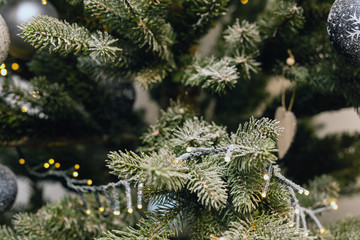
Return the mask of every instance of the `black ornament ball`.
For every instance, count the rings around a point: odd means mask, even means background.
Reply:
[[[336,0],[333,5],[328,16],[327,28],[329,39],[332,44],[339,55],[343,56],[345,60],[356,65],[360,65],[360,0]]]
[[[132,83],[131,82],[123,81],[117,82],[119,81],[114,80],[107,83],[105,87],[107,92],[110,96],[112,104],[112,109],[116,116],[119,117],[123,117],[131,112],[132,110],[133,105],[135,101],[136,94],[135,89]]]
[[[13,172],[8,168],[0,164],[0,213],[2,213],[9,209],[13,204],[15,200],[17,193],[17,185],[16,178]]]

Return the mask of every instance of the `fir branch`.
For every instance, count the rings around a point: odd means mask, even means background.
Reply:
[[[233,57],[227,57],[230,61],[230,63],[237,66],[238,70],[244,78],[250,79],[251,78],[251,74],[255,74],[259,72],[260,68],[259,69],[260,63],[255,60],[257,53],[250,54],[246,55],[244,54],[240,54],[239,51],[236,51]]]
[[[197,147],[201,146],[206,148],[217,145],[221,140],[227,136],[226,129],[227,128],[218,126],[214,123],[209,123],[201,119],[195,117],[192,119],[186,120],[183,125],[184,126],[179,127],[173,132],[173,136],[170,140],[172,146],[176,149],[185,149],[189,146],[193,147]]]
[[[224,92],[228,88],[233,88],[237,82],[239,78],[237,71],[235,66],[231,64],[229,60],[225,58],[223,59],[217,60],[213,57],[209,58],[201,58],[198,54],[194,59],[192,65],[187,67],[184,77],[180,80],[186,85],[195,86],[200,86],[203,88],[208,88],[212,89],[217,92]]]
[[[235,23],[231,26],[229,26],[227,30],[224,33],[224,38],[226,42],[228,45],[228,51],[233,51],[231,50],[237,49],[241,52],[248,52],[255,49],[257,47],[261,40],[259,31],[259,27],[254,23],[251,24],[245,20],[243,20],[240,25],[239,19],[236,19]]]
[[[197,164],[191,172],[191,177],[187,185],[187,189],[197,194],[198,200],[203,206],[209,210],[212,208],[218,210],[225,207],[227,202],[227,192],[226,183],[222,179],[222,173],[223,169],[218,165],[214,164],[211,162],[206,162]]]
[[[97,239],[100,240],[152,240],[156,239],[163,240],[168,240],[169,236],[173,235],[173,231],[170,231],[159,223],[157,223],[151,216],[148,218],[139,220],[138,224],[136,229],[132,227],[128,227],[127,231],[122,231],[114,230],[111,232],[106,232],[105,235],[107,236]]]
[[[55,18],[47,16],[37,16],[19,26],[22,31],[20,35],[22,37],[33,46],[40,49],[49,48],[50,51],[59,52],[63,54],[68,54],[73,51],[76,54],[82,53],[97,57],[105,61],[110,60],[114,60],[117,56],[117,52],[121,50],[113,45],[116,41],[108,33],[99,31],[95,33],[91,34],[86,28],[78,26],[77,24],[69,24],[68,22],[59,20]]]
[[[131,0],[122,0],[118,2],[101,0],[100,1],[90,0],[84,0],[85,9],[98,18],[119,34],[136,43],[139,48],[143,48],[147,51],[152,51],[161,58],[165,60],[170,61],[172,58],[170,47],[173,41],[173,32],[171,26],[165,22],[165,20],[156,16],[152,16],[150,19],[143,15],[150,6]],[[130,32],[129,29],[133,29]]]
[[[153,153],[149,155],[143,154],[139,156],[132,152],[111,152],[108,156],[109,160],[107,160],[108,166],[112,171],[112,173],[120,177],[125,176],[129,179],[135,179],[140,182],[143,182],[146,187],[151,187],[155,189],[167,189],[170,191],[176,191],[181,190],[189,177],[187,173],[188,169],[183,162],[176,161],[176,157],[170,151],[162,150],[158,153]]]
[[[239,175],[233,175],[228,179],[230,190],[230,194],[232,197],[232,203],[235,208],[237,212],[244,215],[252,212],[258,207],[262,200],[260,195],[261,191],[262,184],[263,182],[257,177],[251,175],[253,174],[248,174],[243,176]]]
[[[9,227],[5,226],[0,226],[0,239],[15,240],[21,240],[19,236]]]
[[[298,33],[299,30],[303,27],[305,20],[303,13],[303,9],[297,5],[295,1],[287,1],[277,0],[272,2],[270,6],[259,20],[258,23],[262,35],[265,35],[266,38],[275,38],[279,34],[283,38],[287,38],[288,40],[292,36]]]

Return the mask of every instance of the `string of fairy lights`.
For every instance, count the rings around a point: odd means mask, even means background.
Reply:
[[[92,211],[85,197],[84,193],[89,193],[93,195],[97,204],[97,208],[99,212],[105,212],[105,207],[100,200],[99,194],[103,194],[106,198],[113,213],[113,215],[118,216],[121,214],[120,209],[119,192],[123,186],[124,187],[128,213],[132,214],[134,211],[132,204],[131,186],[129,181],[121,180],[103,185],[93,186],[93,181],[90,179],[77,179],[79,175],[80,164],[76,164],[71,168],[64,170],[60,170],[61,164],[52,158],[41,164],[31,167],[26,164],[26,158],[20,149],[16,149],[21,157],[19,160],[19,164],[24,165],[28,173],[33,176],[39,178],[45,178],[56,177],[65,180],[67,188],[77,193],[82,201],[86,215],[91,215]],[[140,182],[137,187],[137,209],[143,209],[142,201],[143,189],[144,185]]]
[[[337,199],[332,199],[329,206],[322,207],[314,209],[307,208],[303,207],[299,204],[299,200],[297,199],[295,191],[301,195],[309,196],[310,192],[306,189],[300,186],[288,179],[280,173],[280,168],[276,165],[270,165],[263,171],[262,177],[265,182],[261,196],[262,198],[266,198],[268,195],[268,190],[270,186],[270,182],[272,178],[276,178],[280,182],[286,185],[290,195],[292,208],[293,209],[292,220],[290,226],[295,226],[298,230],[301,226],[304,230],[304,237],[309,237],[309,230],[307,225],[306,214],[314,221],[318,228],[320,233],[324,233],[326,231],[316,216],[316,214],[326,211],[339,209],[336,200]],[[226,163],[230,163],[234,150],[249,150],[252,148],[244,146],[231,144],[229,146],[220,148],[188,147],[186,149],[187,153],[185,153],[177,158],[176,161],[179,162],[184,160],[206,155],[213,155],[219,153],[225,153],[224,159]]]

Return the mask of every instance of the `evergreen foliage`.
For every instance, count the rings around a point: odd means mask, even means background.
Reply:
[[[138,155],[132,152],[111,152],[108,156],[108,166],[113,174],[145,184],[143,190],[146,198],[159,206],[150,212],[150,217],[139,222],[138,229],[131,228],[127,231],[118,231],[108,232],[105,239],[157,239],[166,239],[170,236],[176,236],[175,228],[182,226],[188,226],[192,239],[218,239],[223,236],[232,239],[241,239],[246,236],[256,239],[302,239],[307,230],[302,228],[297,231],[290,227],[292,212],[290,193],[281,178],[271,181],[266,198],[260,196],[265,184],[261,174],[267,167],[276,163],[277,158],[274,154],[276,140],[281,131],[276,122],[265,118],[258,120],[252,119],[239,127],[237,132],[228,135],[224,129],[212,123],[207,123],[203,120],[190,116],[187,120],[181,121],[172,135],[162,135],[166,140],[159,139],[159,135],[154,136],[161,144],[156,152]],[[333,188],[334,192],[326,191],[321,186],[334,184],[332,179],[324,178],[315,181],[311,185],[317,198],[328,199],[334,197],[337,193],[337,187]],[[163,113],[157,126],[164,124],[179,107],[174,107]],[[311,207],[317,207],[326,205],[330,202],[320,202],[310,199],[307,204],[312,203]]]

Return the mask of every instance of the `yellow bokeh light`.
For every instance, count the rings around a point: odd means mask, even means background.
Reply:
[[[4,69],[6,66],[3,62],[0,66],[0,69]]]
[[[267,195],[267,194],[265,191],[261,193],[261,195],[264,199]]]
[[[91,210],[89,209],[88,209],[84,212],[88,215],[92,214],[91,213]]]
[[[19,69],[19,67],[20,67],[18,63],[12,63],[11,68],[15,71]]]
[[[114,212],[113,210],[113,215],[118,216],[120,215],[120,211],[119,210],[115,210]]]
[[[6,76],[7,74],[7,69],[1,69],[0,73],[2,76]]]
[[[48,160],[49,164],[51,164],[51,165],[55,163],[55,160],[51,158],[51,159]]]
[[[89,185],[89,186],[93,184],[91,183],[93,183],[91,179],[88,179],[87,181],[87,185]]]
[[[104,212],[105,208],[101,206],[102,207],[100,207],[97,209],[101,212]]]
[[[79,164],[75,164],[74,167],[77,171],[80,167],[80,165]]]
[[[19,158],[19,162],[21,165],[25,164],[25,160],[26,159],[22,158],[20,160]]]
[[[42,0],[42,4],[45,5],[47,5],[47,0]]]
[[[230,162],[231,158],[229,156],[225,156],[225,162]]]
[[[186,150],[187,152],[191,152],[192,150],[192,148],[191,147],[187,147]]]
[[[58,163],[55,163],[55,168],[60,168],[61,164],[60,166],[60,163],[56,162]]]
[[[247,4],[248,2],[248,0],[241,0],[239,1],[243,4]]]
[[[128,210],[128,213],[132,214],[133,213],[133,209],[132,208],[128,208],[127,212]]]
[[[305,190],[304,194],[307,196],[311,193],[307,190]]]
[[[74,176],[72,177],[78,177],[79,173],[77,171],[73,171],[72,175]]]
[[[28,108],[24,106],[24,108],[23,106],[21,110],[24,114],[25,113],[28,111]]]
[[[323,229],[322,227],[320,230],[320,233],[324,233],[325,231],[324,227]]]
[[[46,169],[50,167],[50,164],[46,162],[45,164],[44,162],[44,168],[46,168]]]
[[[305,191],[301,189],[299,190],[298,191],[299,194],[303,194],[304,192]]]
[[[142,209],[143,208],[142,204],[138,204],[137,207],[138,209]]]

